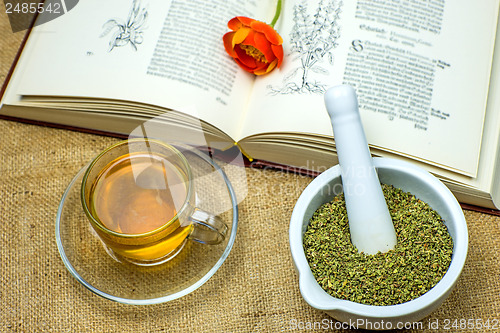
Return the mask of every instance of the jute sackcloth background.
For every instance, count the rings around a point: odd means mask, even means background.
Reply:
[[[301,297],[288,246],[288,226],[293,207],[301,192],[312,179],[308,177],[276,171],[247,169],[247,177],[249,194],[239,207],[240,215],[238,232],[233,249],[226,261],[211,279],[200,288],[182,298],[163,304],[148,306],[131,306],[108,301],[88,291],[68,273],[59,256],[55,240],[55,221],[58,204],[65,189],[77,171],[103,149],[119,139],[0,120],[0,331],[8,332],[270,332],[294,330],[331,320],[329,316],[308,306]],[[444,304],[421,322],[421,328],[407,331],[436,331],[429,328],[429,324],[439,320],[439,331],[443,331],[446,321],[456,321],[473,319],[483,323],[500,321],[500,218],[471,211],[465,211],[469,229],[470,245],[466,265],[457,286]],[[6,14],[2,12],[0,16],[0,81],[3,82],[25,32],[12,33]]]

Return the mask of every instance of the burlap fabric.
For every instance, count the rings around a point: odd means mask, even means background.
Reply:
[[[0,331],[12,332],[270,332],[306,329],[310,326],[330,320],[327,315],[308,306],[301,298],[288,246],[288,225],[294,203],[311,178],[279,172],[248,169],[248,196],[240,205],[240,216],[238,234],[232,251],[224,264],[206,284],[185,297],[163,304],[148,306],[131,306],[112,302],[92,294],[69,274],[58,254],[54,235],[56,211],[62,194],[75,173],[93,156],[118,139],[0,120],[0,163]],[[417,329],[408,331],[444,331],[447,321],[452,332],[460,329],[460,320],[472,319],[492,324],[500,320],[500,218],[471,211],[464,211],[469,227],[470,244],[467,262],[458,284],[448,299],[439,309],[423,320]],[[3,11],[0,15],[0,77],[3,82],[23,35],[11,32],[6,15]],[[457,328],[451,326],[456,319]]]

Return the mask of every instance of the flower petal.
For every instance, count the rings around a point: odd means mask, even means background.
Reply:
[[[257,69],[253,71],[253,74],[258,75],[263,75],[267,73],[268,73],[267,68],[266,66],[265,68]]]
[[[238,17],[235,17],[228,21],[228,28],[234,31],[235,31],[242,27],[243,25],[239,19]]]
[[[244,70],[251,73],[254,73],[254,68],[251,68],[242,63],[239,59],[236,58],[234,59],[237,64]]]
[[[255,47],[255,36],[256,32],[253,30],[249,28],[250,31],[249,32],[245,39],[245,40],[242,41],[241,44],[246,45],[250,45]]]
[[[223,37],[224,46],[227,53],[233,58],[237,56],[235,52],[234,51],[234,46],[232,43],[234,36],[235,32],[227,32]]]
[[[279,59],[275,59],[274,61],[269,64],[269,66],[267,66],[264,68],[260,68],[255,70],[254,73],[256,75],[261,75],[266,74],[270,72],[276,67],[278,60]]]
[[[278,60],[277,67],[279,68],[282,62],[284,55],[283,49],[282,45],[271,45],[272,50],[274,54]]]
[[[255,21],[251,23],[250,27],[256,31],[264,33],[267,39],[268,40],[273,44],[278,45],[282,45],[283,41],[282,37],[269,25],[265,23],[259,21]]]
[[[255,33],[254,40],[254,45],[265,57],[268,62],[269,62],[273,61],[276,57],[271,47],[271,45],[269,41],[268,41],[263,33]]]
[[[248,27],[251,27],[251,24],[254,22],[259,22],[254,19],[242,16],[239,16],[235,18],[241,23],[239,24],[241,24]]]
[[[273,70],[277,65],[279,60],[277,59],[276,59],[272,62],[271,62],[267,68],[266,72],[269,72]]]
[[[254,71],[254,74],[257,73],[262,73],[262,74],[267,73],[268,64],[267,64],[264,66],[257,67]],[[261,75],[261,74],[255,74],[257,75]]]
[[[253,31],[249,28],[241,28],[236,31],[233,37],[232,44],[233,48],[236,44],[239,44],[243,42],[247,37],[250,32],[252,32]]]

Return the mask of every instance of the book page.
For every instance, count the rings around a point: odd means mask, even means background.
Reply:
[[[489,0],[477,2],[462,0],[447,1],[443,0],[412,1],[408,0],[304,1],[287,1],[277,28],[284,39],[285,56],[283,67],[256,81],[252,103],[247,111],[247,118],[241,136],[245,137],[262,133],[297,132],[331,136],[332,131],[329,118],[324,105],[323,94],[328,87],[339,84],[351,84],[357,91],[361,115],[368,142],[373,147],[399,154],[470,176],[475,176],[477,172],[499,4],[498,0]]]
[[[214,125],[231,136],[240,120],[242,108],[248,97],[248,92],[254,80],[253,76],[243,73],[224,50],[222,37],[227,30],[227,20],[237,15],[257,16],[266,14],[269,9],[253,1],[243,0],[144,1],[136,0],[86,0],[79,3],[74,9],[52,21],[36,27],[31,34],[28,46],[21,59],[22,76],[17,74],[13,84],[18,94],[48,96],[70,96],[127,100],[155,105],[184,112]]]

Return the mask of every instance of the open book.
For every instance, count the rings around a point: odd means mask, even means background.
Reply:
[[[276,29],[283,38],[285,58],[282,66],[268,75],[256,77],[241,70],[224,51],[222,36],[227,30],[227,21],[235,16],[246,16],[267,22],[273,17],[276,3],[233,0],[192,1],[86,0],[53,21],[37,26],[31,31],[2,96],[1,116],[21,118],[116,133],[128,134],[143,122],[156,117],[171,134],[189,142],[189,137],[198,138],[200,131],[212,147],[223,150],[235,144],[250,158],[311,170],[322,171],[337,163],[331,126],[322,95],[328,87],[339,84],[350,84],[356,89],[366,135],[373,155],[409,160],[436,175],[448,185],[461,202],[492,208],[500,208],[499,139],[500,134],[499,65],[500,49],[495,49],[499,0],[468,1],[464,0],[392,1],[286,0]]]

